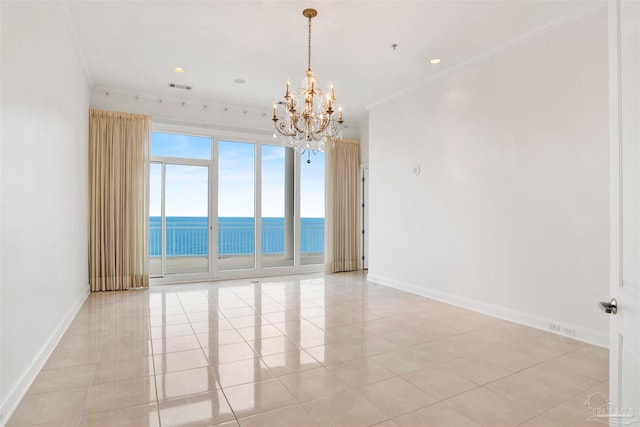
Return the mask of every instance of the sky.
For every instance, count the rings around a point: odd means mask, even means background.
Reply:
[[[218,216],[223,217],[253,217],[254,187],[256,152],[256,144],[238,142],[218,141]],[[166,164],[166,216],[207,216],[208,208],[208,166],[190,166]],[[284,217],[284,179],[285,147],[262,144],[262,217]],[[304,153],[301,160],[301,217],[324,217],[324,153],[310,154]],[[212,138],[152,132],[151,155],[210,160],[212,155]],[[150,216],[160,216],[161,208],[161,165],[153,162],[150,167]],[[309,156],[311,160],[310,165],[306,161]],[[211,191],[212,198],[215,192]]]

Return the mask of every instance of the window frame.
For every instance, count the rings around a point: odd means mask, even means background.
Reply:
[[[209,214],[209,271],[205,273],[192,273],[174,274],[151,278],[151,284],[155,285],[201,281],[259,277],[267,275],[273,275],[320,272],[324,271],[324,263],[301,265],[300,242],[301,223],[300,212],[300,204],[301,156],[299,152],[294,158],[294,266],[262,267],[261,263],[262,253],[261,243],[262,227],[261,221],[262,201],[262,145],[283,146],[273,139],[272,134],[237,131],[222,131],[215,128],[173,124],[153,121],[151,132],[158,132],[211,138],[211,160],[194,159],[158,156],[152,156],[149,146],[149,165],[154,162],[160,162],[164,171],[165,164],[178,164],[209,167],[209,188],[208,192]],[[243,270],[228,270],[218,271],[217,263],[218,255],[218,160],[218,145],[220,141],[252,143],[255,151],[254,164],[254,207],[255,229],[255,268]],[[149,200],[149,180],[147,180],[147,203]],[[162,193],[162,206],[164,206],[164,182]],[[162,222],[165,221],[163,208]],[[147,252],[147,263],[149,257]]]

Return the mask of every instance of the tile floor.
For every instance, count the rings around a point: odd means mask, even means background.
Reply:
[[[396,426],[597,426],[584,402],[590,393],[608,394],[608,350],[367,282],[363,272],[331,275],[296,276],[264,279],[257,285],[248,280],[154,287],[150,290],[91,294],[12,417],[7,426],[89,427],[148,426]]]

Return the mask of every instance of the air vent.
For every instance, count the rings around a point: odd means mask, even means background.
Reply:
[[[192,88],[192,86],[188,85],[177,84],[173,83],[169,83],[169,87],[179,89],[187,90],[191,90]]]

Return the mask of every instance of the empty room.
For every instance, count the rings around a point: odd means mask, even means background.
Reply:
[[[415,426],[640,426],[640,0],[340,0],[303,2],[290,0],[121,0],[1,0],[0,9],[0,427]]]

